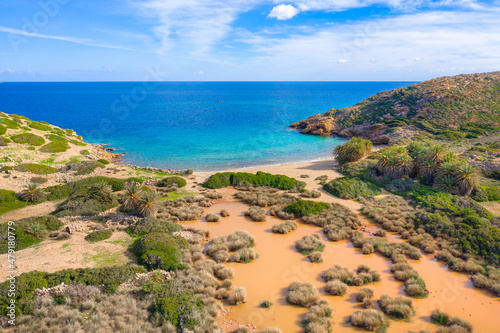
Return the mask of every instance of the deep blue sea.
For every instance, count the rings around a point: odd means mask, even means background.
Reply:
[[[405,86],[412,82],[149,82],[61,82],[57,83],[0,83],[0,111],[23,115],[38,121],[43,120],[63,128],[72,128],[88,142],[106,144],[124,154],[124,162],[138,165],[177,169],[192,169],[196,171],[209,171],[233,168],[321,159],[331,157],[332,148],[344,140],[333,138],[324,138],[300,134],[287,128],[291,124],[315,114],[353,105],[365,98],[382,91]]]

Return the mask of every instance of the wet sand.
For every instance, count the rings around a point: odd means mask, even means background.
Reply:
[[[239,230],[246,230],[256,238],[255,250],[260,257],[251,263],[227,263],[226,265],[234,269],[235,275],[233,281],[235,286],[244,286],[247,290],[248,303],[238,306],[227,306],[231,311],[227,318],[242,324],[253,324],[260,328],[275,326],[288,333],[302,332],[301,323],[308,309],[289,305],[285,298],[287,288],[293,281],[309,281],[319,290],[322,298],[326,300],[335,311],[333,316],[335,332],[345,332],[362,331],[344,323],[346,319],[355,311],[362,308],[355,300],[355,295],[361,287],[349,287],[347,294],[342,297],[326,295],[324,291],[325,284],[320,276],[327,269],[337,263],[351,269],[356,269],[359,264],[366,264],[371,268],[381,272],[382,281],[367,285],[375,291],[375,300],[386,294],[393,297],[404,294],[401,282],[395,280],[390,272],[390,261],[378,254],[364,255],[349,242],[329,242],[323,235],[320,227],[300,224],[298,229],[286,235],[271,233],[271,226],[284,221],[268,216],[266,222],[254,222],[243,216],[243,212],[248,209],[247,205],[240,203],[222,203],[210,207],[205,213],[217,213],[226,208],[232,215],[216,223],[198,222],[183,222],[184,225],[209,230],[212,237],[227,235]],[[430,293],[428,298],[415,300],[416,315],[409,322],[392,320],[388,332],[402,332],[425,329],[431,332],[438,328],[429,322],[429,315],[433,309],[438,308],[452,315],[457,315],[471,322],[474,326],[476,332],[498,332],[498,327],[493,319],[500,311],[500,301],[479,289],[473,289],[467,275],[449,271],[445,266],[427,256],[417,261],[409,260],[411,264],[425,280]],[[324,262],[318,264],[310,263],[307,258],[296,251],[294,247],[294,242],[304,236],[313,233],[319,233],[326,245],[323,255]],[[272,301],[274,305],[268,309],[263,309],[258,306],[264,300]],[[390,241],[401,241],[396,235],[388,234]],[[379,227],[370,223],[368,230],[374,230]]]

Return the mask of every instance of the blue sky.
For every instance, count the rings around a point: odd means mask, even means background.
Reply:
[[[289,1],[267,0],[107,0],[103,1],[75,0],[1,0],[0,5],[0,81],[139,81],[143,80],[182,81],[260,80],[325,81],[359,81],[363,80],[418,81],[440,76],[500,70],[500,1],[450,0],[307,0]]]

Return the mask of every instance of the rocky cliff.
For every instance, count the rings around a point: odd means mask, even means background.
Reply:
[[[460,139],[468,136],[475,137],[497,130],[500,126],[500,72],[460,75],[452,77],[442,77],[390,91],[381,92],[351,107],[337,110],[333,109],[323,114],[314,115],[309,118],[293,124],[289,127],[296,129],[305,134],[328,136],[333,135],[345,137],[361,137],[372,140],[376,144],[384,144],[396,139],[407,137],[411,137],[420,132],[426,132],[443,139]]]

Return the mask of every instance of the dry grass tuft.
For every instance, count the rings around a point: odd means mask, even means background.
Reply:
[[[242,287],[238,287],[233,290],[233,291],[229,296],[227,302],[228,300],[228,304],[233,305],[237,305],[241,304],[246,303],[247,299],[246,298],[247,296],[246,289]]]
[[[286,222],[276,225],[275,224],[272,228],[272,232],[274,233],[277,233],[286,234],[297,229],[298,225],[297,224],[294,220],[287,220]]]
[[[244,212],[244,215],[249,217],[254,221],[258,222],[262,222],[266,220],[266,216],[267,216],[266,210],[257,206],[251,206],[248,211]]]
[[[311,235],[307,235],[303,237],[295,243],[295,246],[298,251],[303,254],[306,255],[310,254],[312,252],[318,252],[323,251],[324,247],[325,249],[325,244],[323,244],[320,240],[320,236],[317,234],[313,234]]]
[[[294,282],[288,287],[287,300],[288,302],[294,305],[298,305],[304,307],[310,307],[319,303],[320,300],[318,291],[314,287],[311,283]]]

